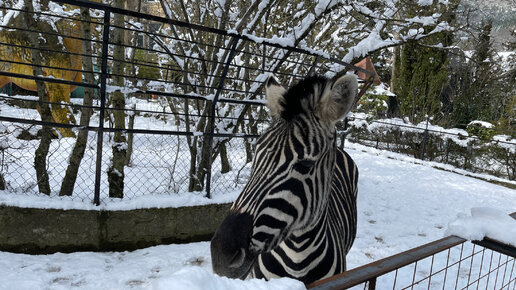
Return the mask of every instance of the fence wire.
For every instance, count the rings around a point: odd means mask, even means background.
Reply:
[[[496,289],[507,290],[516,289],[516,248],[512,246],[488,239],[471,242],[455,236],[450,236],[351,270],[324,280],[308,285],[308,289],[394,289],[440,289],[444,290],[453,289]],[[516,218],[516,213],[511,215]]]
[[[498,139],[496,140],[471,136],[464,129],[459,132],[449,132],[444,129],[438,130],[419,125],[404,124],[394,120],[368,120],[354,116],[352,125],[346,130],[342,130],[344,126],[340,125],[342,136],[353,142],[380,149],[404,154],[420,159],[446,164],[475,173],[486,173],[511,181],[516,180],[516,145],[514,141],[510,142]]]

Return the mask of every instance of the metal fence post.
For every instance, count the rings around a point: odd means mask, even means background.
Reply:
[[[375,277],[369,280],[368,281],[368,290],[375,290],[376,288],[377,277]]]
[[[421,154],[420,159],[423,160],[424,160],[425,153],[425,149],[428,136],[428,128],[429,120],[428,116],[427,116],[425,132],[424,133],[424,137],[423,141]]]
[[[211,104],[211,110],[209,126],[209,131],[208,142],[209,148],[208,165],[208,169],[206,175],[206,197],[211,199],[211,180],[212,162],[213,146],[213,142],[215,127],[215,113],[216,107],[220,94],[225,82],[229,66],[234,56],[238,39],[233,37],[233,42],[222,73],[215,95]]]
[[[106,92],[107,70],[108,45],[109,41],[110,19],[110,11],[106,9],[104,12],[104,20],[103,24],[104,28],[103,32],[102,47],[101,72],[100,77],[100,94],[99,94],[101,105],[100,104],[99,123],[97,138],[95,180],[94,189],[94,204],[98,206],[100,203],[100,186],[101,180],[103,144],[104,122],[105,106]]]

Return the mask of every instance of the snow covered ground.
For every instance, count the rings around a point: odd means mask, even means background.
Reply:
[[[487,207],[506,213],[516,212],[516,191],[511,189],[459,174],[433,168],[433,164],[394,153],[382,151],[354,144],[346,143],[347,150],[357,163],[360,171],[358,206],[358,234],[347,260],[349,269],[377,260],[444,237],[450,224],[456,221],[458,217],[469,216],[472,208]],[[0,252],[0,289],[189,289],[302,289],[303,285],[294,280],[284,279],[267,282],[258,280],[241,282],[219,277],[212,274],[208,242],[181,245],[165,245],[138,250],[133,252],[113,253],[82,253],[43,255],[28,255]]]

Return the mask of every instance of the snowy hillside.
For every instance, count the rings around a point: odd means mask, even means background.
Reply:
[[[475,8],[474,13],[474,17],[488,17],[493,19],[495,23],[502,27],[513,26],[515,25],[514,20],[515,20],[514,15],[516,9],[514,1],[510,0],[499,0],[495,1],[491,0],[466,0],[461,3],[466,7],[471,8]]]
[[[397,154],[348,143],[347,150],[357,163],[360,171],[358,207],[359,218],[357,238],[348,256],[348,268],[353,268],[444,237],[450,223],[456,220],[458,215],[469,214],[472,207],[489,207],[508,213],[516,211],[516,191],[473,178],[446,171],[432,168],[432,164]],[[285,279],[268,282],[255,280],[243,282],[217,277],[212,274],[208,242],[183,245],[165,245],[138,250],[133,252],[113,253],[78,253],[35,256],[0,252],[0,289],[102,289],[299,289],[304,287],[296,280]]]

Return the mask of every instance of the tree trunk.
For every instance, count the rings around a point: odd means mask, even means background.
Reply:
[[[202,191],[204,187],[205,183],[205,178],[209,168],[212,150],[209,148],[214,144],[210,144],[209,139],[211,136],[204,134],[201,139],[200,144],[200,159],[198,163],[194,185],[194,191]],[[202,115],[203,116],[199,122],[197,129],[197,131],[202,131],[206,133],[208,132],[211,125],[211,119],[208,117],[215,113],[212,110],[212,106],[211,102],[206,102]]]
[[[130,165],[132,156],[133,148],[133,144],[134,134],[132,133],[128,133],[127,136],[127,148],[125,164],[126,166]],[[134,122],[136,114],[135,109],[136,111],[136,104],[133,104],[132,109],[133,111],[130,113],[128,123],[128,129],[130,130],[134,128]]]
[[[124,169],[127,153],[127,141],[124,133],[120,131],[115,131],[114,136],[112,150],[112,159],[110,167],[108,169],[109,197],[116,198],[123,198],[124,184]],[[120,61],[113,61],[113,83],[115,86],[124,87],[124,78],[119,76],[124,74],[124,68],[123,64],[120,60],[125,59],[125,50],[123,46],[124,40],[124,31],[120,29],[115,29],[113,35],[114,50],[113,51],[113,58]],[[114,91],[112,98],[112,103],[114,124],[115,128],[121,130],[125,129],[125,95],[119,91]],[[114,14],[114,26],[124,27],[124,16],[119,14]],[[124,8],[125,1],[121,0],[116,0],[113,5],[118,8]]]
[[[131,48],[129,58],[131,63],[134,63],[136,54],[136,48],[138,45],[138,35],[135,31],[131,31],[127,33],[131,39],[131,43],[134,47]],[[141,0],[136,1],[138,2],[128,1],[127,4],[129,7],[126,8],[129,10],[136,10],[137,12],[141,12],[141,8],[142,2]],[[136,65],[129,65],[128,67],[130,71],[130,76],[133,76],[132,81],[132,85],[136,88],[138,80],[136,77]],[[131,21],[133,21],[136,23],[141,23],[141,19],[137,18],[131,18]],[[130,160],[128,160],[127,162],[126,160],[126,165],[127,165]],[[134,6],[130,6],[131,4],[136,5]]]
[[[247,114],[249,119],[248,124],[248,129],[250,134],[253,134],[258,135],[258,122],[254,119],[253,114],[251,110],[248,110]],[[247,137],[246,139],[244,139],[245,143],[246,153],[246,163],[252,162],[253,158],[253,148],[252,144]],[[263,108],[258,112],[257,113],[257,119],[264,119],[266,118],[265,114],[266,114],[264,109]],[[242,133],[246,132],[245,131],[244,124],[242,121]]]
[[[198,181],[196,178],[196,167],[197,161],[196,163],[197,155],[197,149],[195,144],[198,142],[194,142],[196,143],[192,145],[189,144],[190,158],[189,180],[188,191],[190,192],[198,190],[199,186],[197,185]],[[197,140],[197,136],[192,139]]]
[[[6,186],[6,185],[3,173],[0,173],[0,190],[5,190]]]
[[[61,196],[71,196],[73,192],[76,181],[79,168],[84,155],[88,137],[88,130],[82,130],[78,133],[75,145],[71,154],[69,163],[61,187],[59,194]],[[92,109],[90,108],[92,105],[94,94],[94,88],[85,87],[83,105],[86,107],[81,109],[80,126],[89,126],[90,119],[92,114]],[[91,39],[91,28],[89,23],[91,19],[88,8],[81,8],[81,19],[85,21],[81,23],[81,33],[83,38],[87,39]],[[86,83],[90,84],[94,84],[94,81],[92,57],[82,56],[82,63],[84,71],[84,79]],[[92,50],[91,43],[83,41],[82,45],[83,55],[92,55]]]
[[[228,173],[231,169],[231,165],[230,165],[226,146],[227,142],[222,142],[224,143],[220,144],[220,148],[221,168],[221,173]]]
[[[198,137],[196,136],[192,137],[187,135],[187,139],[190,155],[189,178],[188,191],[191,192],[195,190],[199,186],[196,186],[196,177],[197,151],[197,141]],[[189,111],[189,100],[185,98],[184,103],[185,123],[187,132],[191,132],[190,118]]]
[[[396,46],[394,49],[393,63],[391,72],[390,91],[394,93],[396,83],[398,80],[399,74],[399,70],[398,66],[399,66],[401,50],[400,51],[400,46]],[[390,118],[399,117],[400,113],[400,108],[396,96],[388,96],[387,109],[387,117]]]
[[[34,162],[34,166],[36,173],[37,183],[39,192],[48,195],[51,193],[47,168],[47,163],[46,163],[50,145],[53,136],[52,129],[48,126],[42,126],[40,143],[35,152]],[[39,50],[40,46],[39,39],[40,39],[39,34],[27,32],[26,36],[29,40],[32,47],[31,52],[33,67],[33,76],[40,76],[44,75],[41,65],[43,64],[43,58]],[[36,81],[37,91],[38,95],[41,118],[43,122],[52,122],[52,117],[50,108],[48,104],[48,97],[45,91],[45,85],[43,81]],[[24,24],[26,30],[37,26],[33,16],[34,9],[31,0],[25,0],[24,4],[28,11],[25,15],[25,21],[19,21]]]
[[[8,149],[4,147],[5,148],[0,148],[1,157],[0,164],[0,190],[5,190],[6,188],[6,182],[4,177],[5,151]]]

